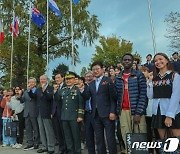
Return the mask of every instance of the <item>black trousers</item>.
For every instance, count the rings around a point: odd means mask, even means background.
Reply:
[[[84,118],[85,126],[85,133],[86,141],[88,152],[90,154],[95,154],[95,137],[94,124],[94,120],[92,116],[92,113],[86,111],[85,114],[85,120]]]
[[[17,137],[17,142],[18,144],[22,144],[23,142],[24,132],[25,124],[25,120],[23,116],[23,110],[22,112],[17,114],[19,120],[18,123],[19,131],[19,135]]]
[[[59,150],[61,151],[65,151],[66,150],[66,146],[64,134],[63,129],[62,122],[60,118],[60,116],[59,118],[57,113],[58,112],[56,112],[52,120],[53,122],[53,126],[56,138],[58,142],[59,146]]]
[[[105,130],[107,143],[108,144],[109,154],[117,154],[117,150],[115,136],[115,121],[111,121],[108,117],[103,118],[99,117],[98,113],[97,111],[94,119],[95,129],[96,139],[97,149],[97,153],[100,154],[106,154],[106,150],[104,132]]]

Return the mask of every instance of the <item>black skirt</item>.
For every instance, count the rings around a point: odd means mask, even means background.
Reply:
[[[157,115],[152,115],[152,126],[151,124],[152,128],[157,128],[155,129],[163,128],[161,129],[166,128],[168,127],[165,126],[165,122],[164,124],[166,116],[165,115],[161,115],[160,108],[160,106],[158,106],[158,108]],[[172,126],[169,128],[176,129],[180,129],[180,113],[178,113],[175,117],[175,119],[172,119]]]

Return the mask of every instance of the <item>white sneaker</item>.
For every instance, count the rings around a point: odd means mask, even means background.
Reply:
[[[22,148],[22,144],[18,144],[16,147],[16,149],[18,149]]]
[[[9,145],[5,144],[0,145],[3,147],[7,147]]]
[[[17,145],[18,147],[18,143],[15,144],[13,145],[14,144],[10,145],[12,148],[16,148]]]

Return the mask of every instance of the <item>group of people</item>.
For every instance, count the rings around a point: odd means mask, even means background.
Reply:
[[[13,89],[4,90],[1,95],[2,125],[2,146],[11,146],[14,148],[22,148],[23,139],[25,130],[27,140],[27,144],[24,150],[37,149],[38,153],[46,152],[50,154],[54,153],[56,144],[59,148],[58,153],[81,154],[81,144],[85,139],[89,154],[104,154],[108,152],[111,154],[117,154],[117,138],[121,149],[127,149],[126,138],[126,133],[147,133],[147,141],[154,141],[153,137],[162,139],[166,138],[166,130],[169,129],[174,136],[180,136],[180,74],[180,62],[178,53],[174,52],[172,62],[165,53],[157,53],[152,60],[152,55],[147,55],[147,64],[141,65],[134,59],[133,55],[128,53],[122,56],[122,61],[115,67],[113,66],[105,67],[101,61],[95,61],[91,66],[91,71],[87,72],[84,77],[79,77],[73,72],[67,72],[65,75],[60,72],[54,75],[54,81],[52,87],[48,82],[48,77],[45,75],[40,76],[40,87],[36,87],[36,78],[29,78],[27,90],[23,91],[18,85]],[[17,118],[18,122],[19,134],[15,137],[5,135],[5,124],[13,118]],[[154,153],[153,149],[149,149],[149,153]]]

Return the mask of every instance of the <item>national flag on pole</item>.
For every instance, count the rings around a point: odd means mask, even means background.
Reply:
[[[1,19],[0,22],[0,44],[3,43],[4,39],[4,38],[3,25]]]
[[[73,0],[75,5],[79,3],[78,2],[81,0]]]
[[[54,14],[60,18],[62,17],[60,10],[57,5],[55,1],[53,0],[49,0],[49,7],[56,13]]]
[[[14,17],[11,25],[10,26],[10,30],[13,34],[14,37],[17,37],[19,33],[19,30],[18,25],[19,27],[18,21],[16,17]]]
[[[44,17],[40,12],[41,11],[37,10],[37,8],[33,6],[32,9],[32,19],[35,24],[41,29],[42,27],[46,22],[45,18]]]

